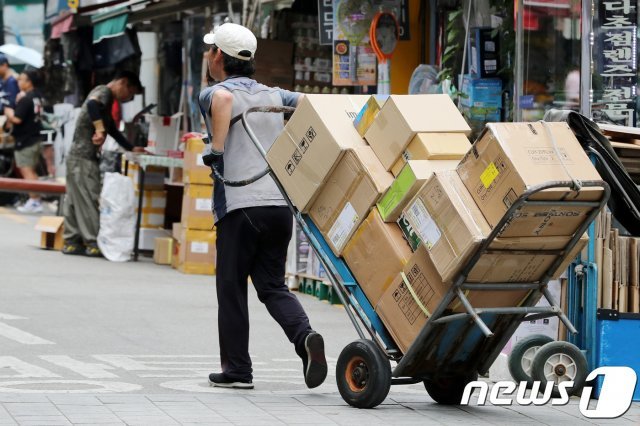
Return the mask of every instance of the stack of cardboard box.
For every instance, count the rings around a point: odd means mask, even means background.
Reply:
[[[173,240],[173,252],[172,265],[180,271],[189,274],[215,274],[216,248],[216,235],[213,222],[212,205],[213,182],[210,176],[211,171],[202,161],[202,152],[204,148],[204,142],[200,139],[193,138],[186,141],[185,147],[183,173],[184,189],[181,222],[174,224],[172,234]]]
[[[490,124],[472,148],[467,138],[470,128],[449,98],[444,95],[391,96],[386,99],[338,95],[306,95],[266,158],[295,205],[312,219],[335,254],[342,257],[402,351],[406,351],[469,259],[502,218],[511,204],[528,188],[551,180],[600,179],[567,124],[507,123]],[[493,249],[562,249],[588,214],[587,208],[525,207],[503,230]],[[555,258],[547,254],[528,255],[493,252],[482,256],[469,275],[469,282],[520,282],[541,280]],[[529,295],[527,291],[497,292],[468,291],[467,296],[475,307],[518,306]],[[566,189],[544,191],[537,198],[548,200],[572,199],[576,194]],[[598,189],[580,192],[582,200],[598,199],[602,194]],[[569,257],[574,258],[588,240],[585,235]],[[456,299],[449,308],[457,313],[464,309]],[[566,263],[552,272],[555,277],[567,267]]]

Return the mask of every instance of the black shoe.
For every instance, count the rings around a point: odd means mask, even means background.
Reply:
[[[210,386],[217,387],[227,388],[248,389],[252,389],[255,387],[251,381],[241,381],[232,379],[228,377],[223,373],[210,373],[209,376],[209,380]]]
[[[311,389],[319,386],[323,383],[327,375],[327,364],[324,351],[324,342],[322,336],[316,332],[312,332],[307,335],[304,341],[304,354],[300,354],[303,362],[303,373],[307,387]]]
[[[90,245],[86,247],[84,254],[89,257],[101,257],[103,256],[100,250],[97,246],[93,245]]]
[[[80,255],[85,254],[85,249],[84,245],[75,243],[69,243],[65,242],[63,246],[62,251],[63,254],[72,255]]]

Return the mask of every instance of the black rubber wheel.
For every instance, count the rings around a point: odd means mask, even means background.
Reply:
[[[424,385],[430,397],[439,404],[446,405],[459,405],[461,401],[466,385],[471,382],[477,380],[477,373],[462,375],[456,375],[424,379]]]
[[[517,342],[508,358],[508,367],[512,377],[515,382],[526,382],[530,386],[533,380],[531,376],[531,368],[533,361],[535,355],[541,346],[554,341],[550,336],[539,334],[528,336]]]
[[[390,363],[373,341],[361,339],[349,344],[343,349],[338,358],[336,368],[336,377],[338,389],[345,402],[354,407],[361,408],[372,408],[382,403],[389,393],[391,382],[391,370]]]
[[[531,370],[532,380],[541,382],[540,392],[544,392],[546,388],[547,382],[551,381],[555,383],[552,397],[560,397],[557,386],[560,382],[573,381],[575,385],[566,389],[570,397],[575,394],[584,387],[585,380],[588,374],[588,367],[586,358],[579,348],[572,344],[567,342],[554,342],[546,344],[540,348],[534,357]]]

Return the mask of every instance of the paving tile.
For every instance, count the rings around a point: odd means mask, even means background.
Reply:
[[[73,395],[50,395],[46,398],[48,398],[50,402],[56,405],[97,405],[99,406],[104,404],[96,396]]]
[[[12,402],[8,403],[4,403],[3,405],[6,410],[13,416],[20,415],[60,415],[60,411],[56,407],[55,405],[49,402],[28,402],[24,403],[20,402]]]

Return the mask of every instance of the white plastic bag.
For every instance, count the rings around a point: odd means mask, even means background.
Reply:
[[[136,218],[135,210],[136,204],[134,187],[131,179],[118,173],[106,172],[104,178],[100,201],[100,228],[97,241],[100,249],[104,257],[111,261],[129,261],[133,249]]]

